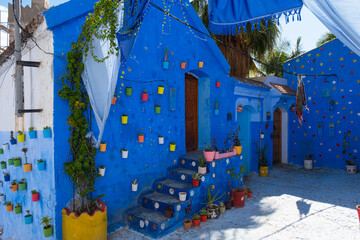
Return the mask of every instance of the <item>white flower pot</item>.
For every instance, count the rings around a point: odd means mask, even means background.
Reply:
[[[304,168],[306,169],[310,169],[308,170],[312,169],[313,165],[312,163],[312,159],[304,159]]]
[[[263,140],[264,137],[264,133],[261,133],[260,136]]]
[[[205,167],[198,167],[198,173],[203,175],[207,173],[207,168]]]
[[[128,159],[128,150],[124,151],[123,149],[122,154],[122,158],[126,159],[127,157]]]
[[[159,144],[164,144],[164,137],[159,137],[158,140]]]
[[[357,169],[357,165],[356,164],[354,165],[346,165],[347,172],[350,174],[355,174]]]
[[[105,172],[106,168],[103,169],[99,168],[99,174],[102,176],[106,175],[105,174]]]
[[[132,191],[135,192],[138,190],[138,183],[134,184],[132,184]]]
[[[4,202],[5,200],[5,195],[0,195],[0,202]]]
[[[182,201],[186,201],[186,197],[187,193],[185,192],[179,192],[179,200]]]
[[[3,144],[2,148],[3,148],[4,151],[7,151],[9,149],[9,145],[7,144]]]

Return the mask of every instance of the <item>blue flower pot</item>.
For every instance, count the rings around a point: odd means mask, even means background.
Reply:
[[[215,110],[214,114],[217,115],[219,115],[219,109],[215,109]]]
[[[42,162],[38,163],[40,162],[37,163],[38,169],[40,171],[44,171],[46,168],[46,162],[44,162],[46,161]]]
[[[10,180],[10,175],[6,175],[8,176],[4,176],[4,180],[5,182],[9,182]]]
[[[163,64],[163,69],[168,69],[169,67],[169,62],[168,61],[164,61]]]
[[[25,224],[31,224],[33,221],[33,216],[31,215],[29,216],[24,216]]]
[[[30,139],[36,139],[37,137],[37,132],[35,131],[30,131],[29,134]]]
[[[261,112],[262,111],[262,107],[260,106],[258,106],[257,110],[258,108],[258,112]]]
[[[229,115],[228,113],[227,117],[227,121],[231,121],[232,119],[232,115]]]
[[[51,129],[45,129],[44,128],[43,133],[44,138],[51,138]]]
[[[10,141],[11,145],[13,145],[17,144],[17,140],[15,139],[11,140]]]
[[[267,120],[270,120],[271,118],[270,114],[269,116],[268,114],[266,117]]]

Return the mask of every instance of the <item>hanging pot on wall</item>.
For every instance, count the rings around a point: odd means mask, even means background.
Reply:
[[[144,134],[139,134],[138,137],[138,141],[139,143],[143,143],[144,141]]]
[[[164,61],[163,64],[163,69],[168,69],[169,67],[169,62],[168,61]]]
[[[163,136],[159,136],[158,139],[158,143],[160,144],[164,144],[164,137]]]
[[[100,166],[99,170],[99,174],[102,176],[106,175],[105,174],[105,170],[107,169],[103,166]]]
[[[37,132],[35,131],[29,131],[29,138],[32,139],[36,139],[37,137]]]
[[[99,152],[105,152],[106,150],[106,143],[105,142],[101,142],[99,150],[101,151]]]
[[[204,62],[200,61],[199,60],[198,66],[199,68],[203,68],[204,64]]]
[[[122,156],[123,160],[124,159],[128,158],[128,150],[124,149],[121,150]]]
[[[219,115],[219,109],[215,109],[214,112],[215,115]]]
[[[186,62],[182,61],[181,64],[181,69],[185,69],[186,67]]]
[[[164,87],[160,85],[159,87],[158,85],[158,94],[161,95],[164,93]]]
[[[142,101],[148,101],[148,95],[147,90],[144,90],[141,96]]]
[[[221,82],[219,81],[216,82],[216,87],[219,88],[220,88]]]
[[[161,108],[161,106],[157,105],[155,105],[155,112],[156,114],[160,114]]]
[[[242,104],[241,106],[240,104],[237,108],[237,111],[240,112],[243,110]]]
[[[126,87],[125,94],[126,92],[126,96],[131,96],[132,94],[132,87]]]
[[[25,164],[23,166],[24,172],[31,172],[32,170],[32,164],[30,163]]]
[[[176,146],[175,142],[171,142],[173,143],[170,143],[170,151],[175,151],[176,147]]]
[[[51,138],[51,136],[52,136],[50,127],[45,127],[43,130],[43,137],[46,138]]]
[[[121,121],[122,119],[122,124],[127,124],[128,122],[128,115],[122,115]]]
[[[116,103],[117,97],[116,99],[115,95],[112,100],[112,103],[110,104],[115,105]]]
[[[179,200],[182,201],[186,201],[187,192],[179,192]]]
[[[43,159],[39,159],[37,162],[38,171],[44,171],[46,168],[46,163]]]

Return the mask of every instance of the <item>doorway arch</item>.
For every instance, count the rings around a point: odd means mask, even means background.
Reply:
[[[288,163],[288,114],[287,110],[283,107],[281,106],[277,106],[279,107],[276,107],[273,113],[273,164],[275,164],[279,163],[286,164]]]

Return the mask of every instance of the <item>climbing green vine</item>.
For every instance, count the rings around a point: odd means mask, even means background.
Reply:
[[[90,193],[95,192],[94,186],[96,177],[99,175],[95,165],[95,160],[96,150],[93,146],[91,139],[86,137],[90,129],[90,110],[89,99],[86,90],[82,81],[81,75],[84,70],[83,56],[88,57],[90,53],[96,62],[102,62],[112,54],[118,54],[119,50],[116,41],[117,17],[117,8],[120,0],[101,0],[94,4],[94,13],[89,13],[86,18],[85,23],[81,26],[82,30],[76,42],[72,42],[72,49],[66,54],[67,64],[66,71],[61,77],[62,88],[58,91],[59,96],[69,102],[70,115],[68,117],[68,122],[70,133],[69,143],[71,153],[69,159],[65,164],[65,171],[70,177],[76,186],[80,199],[80,203],[78,207],[74,207],[74,211],[81,212],[87,210],[90,214],[93,210],[93,200]],[[94,54],[94,47],[91,42],[93,36],[103,40],[109,40],[110,46],[107,57],[100,59]]]

